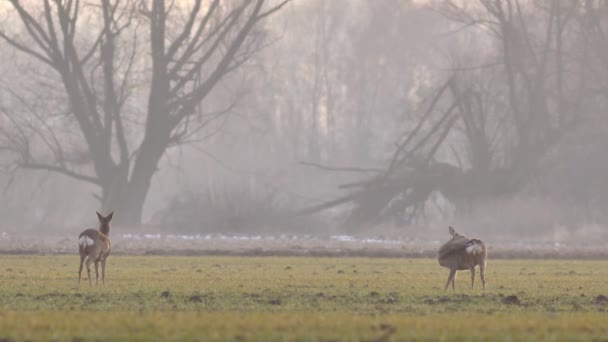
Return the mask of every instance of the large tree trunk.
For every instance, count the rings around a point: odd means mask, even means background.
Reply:
[[[173,127],[165,115],[161,115],[165,105],[160,103],[156,104],[153,96],[150,102],[150,108],[155,108],[160,109],[160,112],[156,110],[150,111],[148,121],[150,125],[147,129],[129,179],[125,192],[119,202],[122,211],[124,211],[124,218],[118,222],[127,225],[132,225],[137,226],[141,225],[144,203],[151,185],[152,179],[157,170],[161,158],[168,147]],[[161,99],[165,97],[158,96]]]
[[[102,187],[101,207],[104,214],[109,212],[116,211],[114,218],[115,223],[125,226],[135,227],[141,225],[142,219],[143,209],[146,197],[150,188],[153,175],[156,169],[156,163],[148,162],[145,169],[143,167],[138,171],[138,175],[133,174],[133,178],[129,181],[123,176],[117,174],[112,183]]]
[[[148,192],[150,188],[153,172],[147,172],[146,176],[142,176],[129,183],[128,190],[121,199],[120,209],[122,214],[116,217],[121,219],[117,223],[119,223],[124,226],[140,226],[142,222],[143,209]]]

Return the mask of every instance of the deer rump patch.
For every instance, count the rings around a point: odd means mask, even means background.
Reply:
[[[466,248],[466,252],[471,255],[478,255],[483,253],[483,248],[481,244],[481,241],[476,239],[471,239],[468,243]]]
[[[86,235],[81,237],[80,238],[78,241],[79,246],[86,247],[94,245],[94,240]]]

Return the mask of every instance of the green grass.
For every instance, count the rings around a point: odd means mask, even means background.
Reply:
[[[608,335],[608,303],[600,296],[608,294],[608,261],[518,260],[490,260],[487,274],[488,288],[485,292],[479,287],[471,291],[469,272],[459,272],[456,293],[442,291],[449,272],[430,259],[305,258],[269,257],[140,257],[118,256],[109,258],[107,270],[107,286],[89,288],[85,278],[80,291],[76,288],[78,256],[0,256],[0,339],[33,340],[322,340],[395,340],[605,340]],[[515,295],[520,304],[506,303],[505,297]]]

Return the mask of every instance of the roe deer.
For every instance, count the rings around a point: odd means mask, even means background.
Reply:
[[[471,287],[474,288],[475,274],[475,267],[479,265],[481,278],[484,291],[486,287],[485,274],[487,251],[485,243],[477,239],[471,239],[459,234],[450,226],[449,231],[453,238],[441,246],[439,250],[438,260],[440,265],[450,269],[450,273],[444,290],[445,292],[451,282],[454,291],[455,287],[456,270],[470,270],[471,274]]]
[[[96,212],[100,223],[99,229],[87,229],[80,234],[78,240],[80,259],[78,286],[80,286],[81,276],[84,261],[86,257],[86,265],[88,278],[90,287],[92,287],[90,268],[91,262],[94,262],[96,275],[96,285],[98,285],[99,276],[98,267],[99,262],[101,262],[102,274],[102,282],[105,287],[105,269],[106,261],[110,253],[111,244],[109,239],[110,223],[113,216],[113,212],[105,217],[98,212]]]

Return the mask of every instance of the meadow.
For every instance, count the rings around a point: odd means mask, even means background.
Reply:
[[[111,256],[108,262],[105,287],[89,287],[85,277],[79,290],[77,286],[78,255],[21,256],[1,255],[0,260],[0,341],[43,340],[93,341],[98,340],[220,340],[389,341],[412,340],[552,340],[607,340],[608,331],[608,261],[548,260],[489,260],[487,273],[488,289],[483,291],[477,278],[475,289],[470,289],[469,271],[458,272],[455,292],[442,290],[449,272],[432,259],[368,258],[249,257]]]

